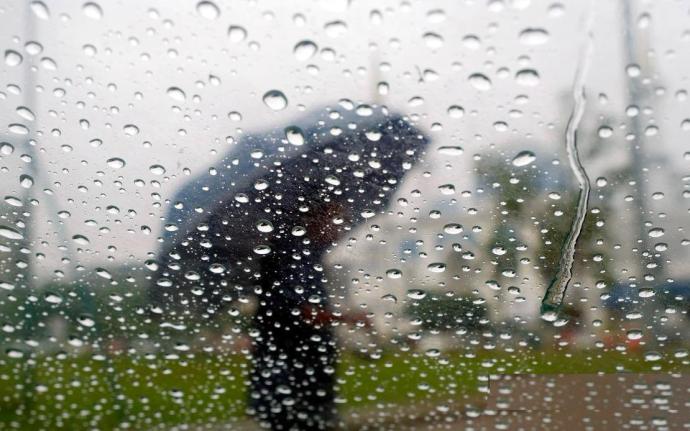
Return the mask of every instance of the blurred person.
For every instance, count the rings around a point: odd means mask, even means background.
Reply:
[[[232,298],[253,295],[258,303],[251,329],[253,365],[250,380],[248,412],[264,427],[276,430],[327,430],[336,426],[337,418],[334,403],[337,348],[332,328],[334,321],[340,319],[331,309],[322,262],[343,235],[374,214],[382,212],[405,175],[423,154],[429,140],[405,119],[383,107],[361,109],[339,106],[317,110],[285,127],[243,137],[218,165],[215,175],[205,174],[190,181],[176,196],[166,220],[158,277],[151,293],[160,313],[200,314],[209,318],[220,311]]]

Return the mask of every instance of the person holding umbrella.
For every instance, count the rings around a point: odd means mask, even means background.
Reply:
[[[250,378],[249,411],[262,426],[275,430],[325,430],[335,427],[334,387],[337,350],[331,325],[337,318],[331,310],[327,285],[321,262],[342,236],[369,217],[384,210],[404,176],[423,155],[429,140],[405,118],[382,107],[360,105],[357,109],[339,107],[318,109],[287,126],[243,137],[222,160],[224,168],[215,175],[206,174],[193,179],[176,196],[166,221],[160,265],[152,295],[162,309],[185,307],[188,312],[215,314],[221,309],[229,297],[255,294],[258,306],[252,321],[253,367]]]

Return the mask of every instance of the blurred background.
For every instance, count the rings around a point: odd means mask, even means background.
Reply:
[[[690,168],[688,78],[690,31],[688,2],[625,0],[603,2],[518,0],[412,1],[110,1],[106,2],[1,0],[0,120],[0,429],[161,429],[215,426],[246,427],[246,379],[250,364],[251,316],[257,304],[251,296],[230,299],[222,312],[164,315],[150,300],[164,231],[176,229],[166,217],[180,188],[202,172],[212,176],[226,169],[222,158],[249,133],[284,128],[314,108],[364,112],[368,106],[384,106],[402,115],[432,140],[424,155],[400,184],[389,208],[367,218],[333,247],[323,265],[334,310],[367,316],[358,323],[338,323],[337,399],[345,426],[396,429],[412,419],[430,424],[475,419],[485,414],[492,376],[520,374],[679,373],[687,368],[690,296],[689,237]],[[555,316],[542,316],[542,299],[562,265],[579,206],[578,158],[591,188],[572,246],[572,279]]]

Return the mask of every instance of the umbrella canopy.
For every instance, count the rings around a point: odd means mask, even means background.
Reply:
[[[160,263],[153,295],[158,305],[200,303],[208,308],[252,290],[248,287],[259,284],[266,267],[289,264],[302,260],[317,262],[340,234],[384,210],[403,176],[423,154],[429,140],[405,118],[382,107],[367,107],[355,109],[318,109],[286,126],[243,136],[223,158],[215,172],[206,173],[193,179],[178,192],[167,215],[160,253]]]

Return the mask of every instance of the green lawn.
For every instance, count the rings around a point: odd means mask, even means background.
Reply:
[[[24,359],[5,359],[0,361],[0,429],[110,429],[124,423],[137,430],[182,423],[229,422],[243,418],[245,389],[245,376],[249,369],[247,357],[239,355],[193,354],[180,359],[173,359],[124,356],[114,358],[110,363],[83,357],[43,357],[30,367]],[[483,351],[475,356],[451,353],[432,358],[420,353],[388,353],[377,359],[365,359],[350,355],[341,358],[338,376],[338,401],[348,408],[364,407],[373,403],[411,404],[431,400],[476,400],[479,395],[479,376],[490,374],[519,373],[568,373],[676,371],[687,370],[688,359],[678,360],[668,353],[660,361],[648,362],[640,355],[615,352],[598,353],[578,352],[571,353],[522,351],[514,353]]]

